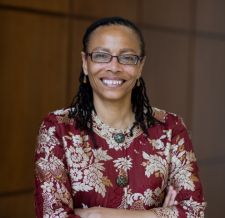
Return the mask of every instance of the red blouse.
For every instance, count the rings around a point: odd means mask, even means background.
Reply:
[[[94,148],[91,138],[85,131],[75,130],[74,125],[74,121],[68,117],[69,109],[59,110],[49,114],[42,122],[37,139],[37,144],[35,152],[35,204],[37,217],[51,218],[76,217],[80,217],[74,214],[74,208],[84,208],[98,206],[113,208],[135,210],[151,210],[159,217],[204,217],[204,210],[206,204],[203,198],[202,188],[198,174],[198,167],[190,138],[186,128],[181,118],[173,114],[154,108],[154,116],[159,120],[163,121],[165,125],[158,124],[148,129],[150,135],[148,139],[139,126],[134,129],[133,136],[130,136],[130,126],[124,129],[116,129],[104,124],[93,112],[93,127],[94,135],[98,148]],[[166,194],[166,190],[172,184],[178,193],[176,199],[179,205],[162,208],[162,203]],[[116,182],[118,176],[124,176],[128,181],[127,185],[123,187],[119,187]],[[114,139],[115,133],[123,133],[125,136],[125,142],[118,144]]]

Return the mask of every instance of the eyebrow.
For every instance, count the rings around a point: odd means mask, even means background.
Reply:
[[[97,50],[101,50],[106,52],[110,52],[110,49],[109,49],[102,47],[98,47],[93,50],[93,51]]]
[[[120,53],[129,52],[131,51],[132,52],[136,53],[133,49],[129,48],[123,48],[125,49],[120,49]]]
[[[120,49],[119,52],[121,53],[130,52],[134,52],[136,55],[136,53],[133,49],[129,48],[122,48],[124,49]],[[93,51],[97,50],[101,50],[107,52],[111,53],[110,52],[110,49],[103,47],[98,47],[93,50]]]

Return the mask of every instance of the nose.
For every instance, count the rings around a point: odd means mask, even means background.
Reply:
[[[107,70],[108,70],[114,73],[120,72],[122,67],[120,63],[118,62],[118,58],[114,56],[114,58],[113,56],[111,60],[107,65]]]

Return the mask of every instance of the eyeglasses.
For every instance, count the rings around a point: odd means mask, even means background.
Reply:
[[[92,53],[87,53],[88,56],[91,56],[91,60],[94,62],[101,63],[109,63],[112,59],[113,57],[117,57],[117,59],[120,64],[129,65],[136,65],[138,61],[142,59],[143,58],[136,55],[129,54],[125,54],[117,56],[113,56],[107,53],[101,52],[90,52]]]

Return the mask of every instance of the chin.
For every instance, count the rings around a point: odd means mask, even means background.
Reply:
[[[96,96],[99,100],[100,99],[104,101],[119,101],[124,100],[124,102],[127,98],[131,99],[131,92],[129,93],[120,91],[112,90],[114,91],[110,90],[98,90],[98,92],[93,93],[95,97]]]
[[[114,101],[125,100],[126,96],[118,95],[114,95],[116,94],[112,95],[105,95],[104,94],[103,99],[107,100],[111,101],[109,100]]]

